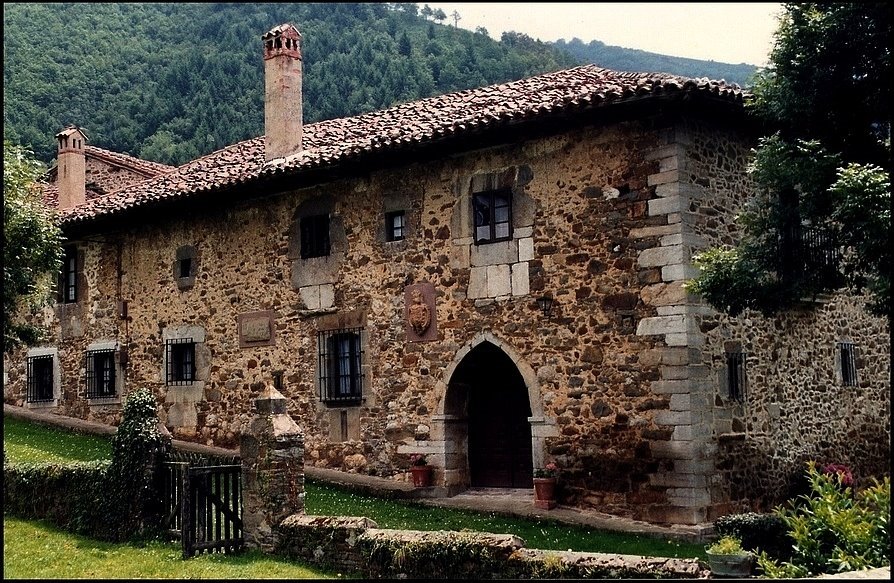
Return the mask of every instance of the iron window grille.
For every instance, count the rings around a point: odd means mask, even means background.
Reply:
[[[195,354],[195,343],[192,338],[183,338],[179,339],[171,339],[166,342],[166,385],[186,385],[194,382],[196,377]]]
[[[74,303],[77,299],[77,252],[75,247],[66,247],[64,251],[62,278],[61,286],[62,298],[63,303]]]
[[[356,403],[361,400],[363,392],[363,377],[362,370],[363,350],[361,340],[362,328],[353,328],[318,332],[319,361],[318,365],[320,400],[326,403]]]
[[[300,218],[301,245],[301,255],[302,259],[327,256],[330,254],[329,215],[315,215]]]
[[[87,351],[85,359],[87,399],[111,397],[116,395],[116,384],[115,353],[114,349]]]
[[[857,382],[855,350],[855,344],[850,342],[838,342],[837,347],[839,352],[842,383],[845,386],[856,386]]]
[[[403,240],[405,237],[406,221],[405,212],[401,210],[402,211],[394,211],[386,214],[386,240],[390,242]]]
[[[476,244],[487,243],[509,240],[512,234],[511,219],[511,191],[507,189],[498,190],[473,194],[473,203],[474,225],[475,229],[474,238]]]
[[[782,228],[779,239],[779,266],[780,276],[783,281],[808,283],[808,284],[833,289],[842,283],[842,276],[839,270],[841,255],[840,247],[830,230],[820,227],[811,227],[794,221]]]
[[[52,401],[54,397],[53,384],[53,355],[44,355],[42,356],[27,357],[27,401],[31,403],[46,402]]]
[[[740,402],[744,401],[746,384],[745,367],[745,363],[746,357],[744,352],[726,352],[727,372],[727,380],[728,394],[729,398]]]

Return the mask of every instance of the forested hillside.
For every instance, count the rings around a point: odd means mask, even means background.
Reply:
[[[483,30],[472,32],[447,25],[445,14],[411,3],[261,3],[257,4],[199,3],[5,3],[4,8],[4,137],[33,149],[40,160],[51,162],[56,154],[53,135],[69,123],[83,127],[94,145],[164,163],[179,164],[230,144],[263,134],[263,67],[260,36],[278,23],[293,22],[301,32],[304,63],[304,116],[307,123],[370,111],[418,98],[520,78],[588,62],[620,70],[656,71],[663,68],[622,56],[643,51],[615,50],[621,60],[576,58],[563,48],[574,48],[576,43],[542,43],[520,33],[506,33],[496,42]],[[688,75],[715,77],[706,70]]]
[[[724,80],[744,86],[750,85],[751,77],[757,69],[754,65],[744,64],[730,64],[657,54],[636,49],[630,49],[607,45],[597,40],[586,43],[580,39],[575,38],[570,41],[560,40],[553,44],[556,48],[567,51],[580,62],[593,63],[609,68],[623,71],[668,72],[695,78],[706,77],[716,80]]]

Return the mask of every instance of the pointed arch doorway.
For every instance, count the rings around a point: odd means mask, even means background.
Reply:
[[[533,486],[531,411],[527,386],[515,363],[506,353],[490,342],[483,342],[473,348],[457,366],[450,380],[446,402],[449,413],[467,418],[467,453],[469,487],[528,488]]]

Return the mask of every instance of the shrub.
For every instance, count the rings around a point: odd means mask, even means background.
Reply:
[[[733,514],[720,517],[714,521],[715,532],[720,536],[733,536],[740,539],[744,548],[756,551],[766,551],[768,555],[774,558],[786,560],[790,558],[791,554],[792,541],[787,532],[785,523],[781,517],[774,513],[764,513],[749,512],[745,513]]]
[[[874,480],[872,486],[856,492],[842,484],[837,473],[825,474],[810,461],[807,472],[812,492],[793,499],[784,507],[778,507],[775,512],[783,520],[794,543],[791,560],[780,563],[762,552],[757,561],[767,577],[800,578],[823,574],[885,566],[890,564],[890,534],[888,528],[890,516],[890,477],[885,477],[881,482]]]
[[[722,555],[749,555],[751,552],[743,548],[742,542],[738,537],[727,535],[720,538],[705,549],[709,554]]]
[[[121,423],[113,439],[113,459],[93,462],[10,464],[4,455],[4,511],[25,518],[47,519],[64,529],[102,540],[120,541],[150,534],[161,523],[158,519],[158,496],[153,477],[158,455],[164,443],[156,429],[156,404],[154,396],[147,389],[133,392],[125,401]]]

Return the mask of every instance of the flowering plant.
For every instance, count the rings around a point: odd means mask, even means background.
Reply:
[[[823,474],[832,478],[837,478],[842,487],[849,487],[854,485],[854,479],[851,470],[847,465],[831,463],[821,467],[821,471]]]
[[[428,464],[427,459],[425,454],[417,453],[410,456],[410,462],[412,466],[424,466]]]
[[[534,473],[534,477],[539,478],[555,478],[557,474],[558,469],[555,463],[550,462],[543,468],[539,468],[535,469]]]

